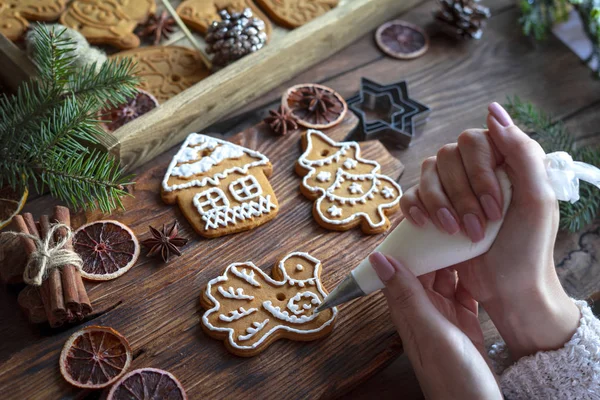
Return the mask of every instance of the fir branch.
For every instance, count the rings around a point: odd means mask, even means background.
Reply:
[[[558,22],[563,22],[567,20],[568,16],[569,4],[568,0],[520,0],[519,4],[522,16],[519,20],[523,28],[523,32],[526,36],[530,36],[538,40],[542,40],[546,39],[554,24]]]
[[[43,24],[36,26],[36,32],[38,39],[34,44],[34,50],[32,60],[37,66],[39,77],[39,83],[53,87],[62,88],[67,81],[70,70],[69,66],[72,62],[75,56],[75,42],[67,38],[64,34],[66,28],[56,33],[55,29],[49,29]]]
[[[567,151],[576,160],[600,167],[600,147],[576,147],[572,136],[561,121],[554,121],[552,117],[535,107],[530,103],[524,102],[516,96],[508,99],[505,107],[514,120],[533,138],[538,141],[546,153],[558,151]],[[580,185],[580,199],[577,203],[560,202],[560,229],[576,232],[593,222],[600,214],[600,196],[596,195],[597,188],[581,180]]]
[[[126,102],[130,98],[134,97],[137,92],[136,87],[139,83],[139,78],[133,76],[133,70],[135,65],[130,58],[111,60],[103,63],[98,70],[95,63],[85,66],[80,73],[72,75],[69,85],[70,88],[77,97],[85,99],[91,97],[104,106],[107,104],[113,107]]]
[[[57,32],[39,24],[33,29],[34,62],[38,70],[38,78],[22,85],[14,96],[0,95],[0,187],[6,184],[17,190],[30,183],[40,192],[48,188],[51,194],[75,207],[92,208],[98,206],[104,213],[122,205],[120,196],[127,194],[123,186],[130,184],[130,177],[124,176],[120,169],[118,160],[109,154],[89,150],[88,145],[97,143],[100,136],[106,134],[98,127],[100,110],[108,105],[116,105],[135,95],[138,79],[132,76],[134,65],[129,59],[105,63],[96,71],[95,64],[78,71],[73,64],[75,50],[72,41],[63,36],[64,30]]]
[[[93,101],[79,101],[73,96],[66,96],[65,100],[39,128],[41,133],[31,144],[33,150],[33,162],[38,162],[44,158],[48,157],[57,156],[56,152],[60,152],[62,156],[69,157],[85,151],[87,148],[85,142],[93,144],[99,143],[97,137],[104,134],[97,128],[97,120],[94,114],[96,110]]]
[[[118,207],[123,207],[120,197],[129,193],[123,188],[131,183],[131,176],[124,176],[120,170],[118,161],[111,155],[107,153],[101,153],[95,150],[75,157],[65,158],[55,158],[38,169],[41,182],[47,186],[53,196],[66,202],[73,206],[81,205],[85,209],[94,208],[95,204],[104,212],[108,212]]]

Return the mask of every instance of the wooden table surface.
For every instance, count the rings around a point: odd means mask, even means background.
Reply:
[[[404,80],[408,81],[411,96],[433,108],[429,121],[418,129],[410,149],[401,151],[391,150],[392,154],[400,159],[406,168],[399,182],[405,188],[414,185],[418,179],[420,160],[434,154],[443,144],[454,141],[463,129],[484,125],[487,104],[492,101],[504,101],[506,96],[518,95],[553,113],[571,129],[580,144],[598,143],[600,115],[596,111],[600,103],[600,83],[592,79],[590,71],[558,40],[551,38],[543,45],[534,45],[522,36],[517,22],[518,12],[513,0],[486,0],[493,13],[481,41],[459,42],[437,33],[432,27],[430,49],[422,58],[410,61],[399,61],[384,56],[377,48],[370,33],[342,51],[233,114],[231,118],[207,130],[231,135],[257,123],[265,116],[267,110],[274,107],[285,88],[295,83],[310,82],[322,83],[337,90],[346,97],[353,95],[359,87],[360,77],[364,76],[384,84]],[[585,298],[600,290],[600,275],[597,270],[599,257],[600,224],[595,224],[576,235],[561,234],[557,242],[556,260],[560,278],[571,296]],[[393,362],[388,352],[399,354],[396,349],[382,351],[383,361],[376,370],[356,371],[357,379],[339,383],[340,391],[327,391],[329,397],[334,394],[348,398],[393,398],[414,399],[423,398],[406,358],[402,357]],[[0,307],[3,319],[0,329],[5,339],[0,344],[0,372],[15,349],[10,347],[10,330],[3,318],[12,315],[17,319],[19,311],[7,311],[6,307]],[[400,17],[423,27],[430,23],[435,1],[425,1]],[[490,321],[482,314],[482,322],[488,343],[495,340],[497,335]],[[14,293],[9,290],[0,290],[0,304],[14,304]],[[51,201],[46,200],[46,210],[28,208],[37,216],[50,211]]]

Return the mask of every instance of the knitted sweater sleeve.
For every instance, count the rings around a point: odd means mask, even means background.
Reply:
[[[501,388],[506,399],[511,400],[529,399],[533,400],[542,399],[600,399],[600,322],[594,315],[585,301],[574,301],[581,312],[580,324],[574,335],[562,348],[553,351],[539,352],[533,355],[521,358],[513,364],[504,343],[495,343],[488,352],[499,376]]]

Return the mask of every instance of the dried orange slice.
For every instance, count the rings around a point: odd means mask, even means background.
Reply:
[[[289,111],[298,124],[307,128],[318,129],[324,129],[332,127],[336,125],[342,121],[347,111],[348,107],[343,97],[332,89],[322,85],[316,84],[300,84],[288,88],[282,99],[282,106]]]
[[[0,230],[10,223],[13,217],[21,211],[28,197],[28,191],[26,187],[20,192],[15,191],[9,186],[4,186],[0,191]]]
[[[106,399],[108,400],[142,399],[147,400],[187,400],[187,396],[181,384],[173,375],[166,371],[153,368],[143,368],[132,371],[120,379],[111,389]]]
[[[423,29],[413,24],[400,20],[394,20],[385,23],[378,28],[375,36],[378,47],[385,53],[390,56],[395,58],[404,60],[416,58],[422,55],[427,51],[429,44],[429,38]]]
[[[100,281],[110,280],[121,276],[133,266],[139,257],[140,249],[139,243],[133,232],[127,226],[117,221],[107,220],[89,223],[80,227],[74,234],[73,245],[75,252],[79,254],[83,261],[83,268],[81,276],[89,280]]]
[[[112,328],[100,326],[88,326],[73,334],[67,341],[62,350],[59,363],[62,376],[71,384],[77,387],[88,389],[100,389],[111,385],[123,375],[130,366],[132,359],[132,351],[126,339],[119,333]]]

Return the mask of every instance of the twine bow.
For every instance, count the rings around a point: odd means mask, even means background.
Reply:
[[[47,277],[50,270],[61,267],[65,265],[73,265],[81,272],[83,266],[83,262],[80,256],[73,251],[64,248],[67,242],[71,239],[73,234],[71,228],[67,225],[59,223],[52,224],[46,236],[43,240],[36,236],[28,233],[10,232],[11,234],[22,237],[26,237],[34,242],[36,250],[30,254],[23,275],[24,282],[30,285],[40,286]],[[56,229],[66,228],[66,234],[58,241],[55,244],[53,239]]]

